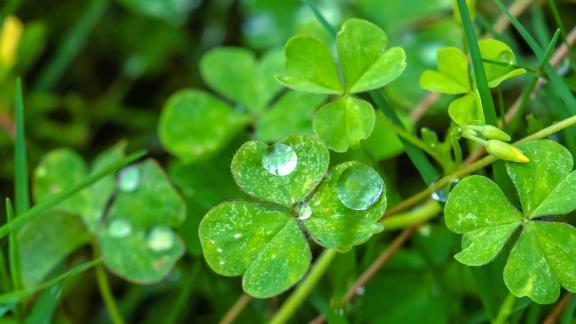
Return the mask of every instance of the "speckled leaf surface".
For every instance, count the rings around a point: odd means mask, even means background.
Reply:
[[[178,226],[184,221],[185,215],[185,205],[179,194],[169,181],[168,177],[158,163],[153,160],[149,159],[141,163],[129,166],[129,168],[134,168],[138,175],[133,189],[129,190],[125,190],[119,189],[112,205],[108,213],[108,220],[119,218],[127,220],[133,225],[137,227],[149,227],[158,225],[171,226]],[[119,176],[119,182],[123,181]]]
[[[34,287],[40,283],[60,262],[72,252],[84,244],[88,243],[90,235],[82,220],[79,216],[65,212],[53,210],[39,216],[22,227],[18,234],[20,261],[21,267],[22,281],[25,287]]]
[[[160,140],[163,146],[167,151],[185,161],[192,161],[215,153],[222,149],[249,121],[248,117],[232,109],[229,105],[207,93],[199,90],[188,89],[177,92],[170,97],[164,106],[161,114],[158,128]]]
[[[272,142],[280,140],[289,136],[300,135],[306,136],[313,135],[312,126],[312,118],[314,112],[325,99],[325,96],[309,94],[295,91],[290,91],[284,95],[268,110],[261,116],[257,123],[255,131],[255,137],[260,140]]]
[[[482,107],[480,98],[476,89],[466,95],[456,99],[451,102],[448,109],[449,115],[454,122],[459,125],[480,124],[484,124],[485,120]]]
[[[406,67],[406,60],[403,48],[396,47],[386,50],[388,39],[384,31],[377,26],[365,20],[357,19],[349,19],[343,25],[337,36],[337,49],[340,63],[345,77],[347,90],[351,93],[356,93],[363,92],[383,87],[394,80],[403,72]]]
[[[243,286],[245,291],[254,297],[265,298],[278,294],[287,289],[303,277],[309,266],[311,259],[311,254],[306,240],[295,221],[286,211],[274,209],[266,206],[247,202],[226,202],[210,210],[200,223],[199,230],[199,237],[206,260],[212,269],[222,275],[232,276],[244,274],[243,279]]]
[[[314,131],[326,144],[331,149],[337,152],[345,152],[352,146],[358,146],[362,140],[368,138],[374,129],[375,119],[375,113],[371,104],[363,100],[348,96],[344,96],[321,107],[316,113],[313,120],[313,127]]]
[[[343,91],[338,74],[335,62],[327,47],[317,38],[310,36],[297,36],[290,39],[287,43],[285,49],[285,75],[278,76],[277,79],[286,86],[295,90],[319,94],[341,94]]]
[[[527,224],[512,251],[504,269],[504,281],[511,292],[518,297],[527,296],[536,302],[542,304],[549,304],[555,302],[560,294],[560,285],[572,292],[576,292],[576,229],[569,224],[540,222],[536,221]]]
[[[203,78],[210,87],[216,91],[222,94],[232,101],[244,105],[249,111],[257,113],[263,111],[267,104],[281,88],[274,78],[274,75],[282,72],[282,55],[281,51],[270,51],[263,56],[260,61],[256,61],[254,54],[250,51],[242,48],[230,47],[219,47],[207,52],[202,58],[200,64],[200,70]]]
[[[289,174],[281,176],[272,174],[264,167],[263,160],[271,147],[263,142],[254,141],[246,142],[238,151],[233,158],[231,166],[232,173],[237,183],[242,190],[255,197],[266,201],[278,203],[287,207],[304,199],[321,181],[328,167],[329,161],[329,153],[325,146],[313,137],[294,136],[278,142],[288,146],[293,150],[296,156],[295,168]]]
[[[550,140],[540,140],[520,145],[517,147],[530,159],[530,163],[506,163],[507,171],[518,192],[524,214],[532,218],[538,216],[568,213],[576,208],[576,192],[574,185],[576,179],[573,170],[573,159],[569,151],[561,145]]]
[[[486,39],[479,41],[479,48],[483,59],[508,64],[516,64],[516,59],[514,54],[510,47],[503,42],[493,39]],[[526,73],[526,70],[522,68],[516,68],[491,62],[484,62],[484,68],[489,87],[494,88],[504,81],[513,77]]]
[[[121,143],[100,154],[95,160],[90,171],[81,157],[76,153],[67,149],[57,149],[46,154],[35,169],[33,176],[33,192],[35,200],[39,202],[72,186],[83,180],[88,175],[94,173],[123,158],[125,144]],[[110,175],[97,182],[90,187],[83,190],[58,205],[55,209],[81,216],[92,231],[96,228],[98,221],[102,218],[104,208],[113,193],[115,185],[114,176]]]
[[[464,233],[462,240],[462,251],[458,253],[454,256],[455,259],[464,264],[471,266],[480,266],[490,262],[499,254],[505,244],[510,238],[513,233],[519,228],[520,221],[512,223],[481,228]]]
[[[453,189],[445,206],[445,221],[447,228],[454,232],[461,234],[484,228],[508,224],[520,223],[522,219],[522,215],[507,199],[498,185],[488,178],[481,176],[474,175],[465,178]]]
[[[338,181],[343,172],[350,167],[362,164],[357,162],[349,162],[340,164],[331,169],[327,178],[321,185],[309,202],[312,212],[311,216],[302,222],[313,239],[321,245],[328,248],[333,248],[341,251],[345,251],[368,240],[374,234],[384,230],[383,226],[378,221],[386,209],[387,202],[385,189],[382,193],[379,199],[369,208],[365,210],[354,210],[346,207],[338,197],[337,192]]]
[[[184,220],[186,214],[184,201],[170,183],[167,176],[158,164],[152,160],[129,166],[133,178],[127,180],[122,178],[122,170],[119,174],[119,188],[115,199],[108,213],[106,226],[102,226],[98,234],[103,259],[106,266],[112,271],[128,280],[141,283],[147,283],[159,281],[164,277],[183,253],[184,245],[172,228],[180,226]],[[156,231],[160,231],[164,235],[154,236]],[[130,180],[128,185],[121,182]]]
[[[459,48],[447,47],[439,50],[437,54],[437,66],[438,70],[427,70],[421,75],[420,82],[420,86],[425,89],[434,92],[449,94],[464,94],[470,92],[472,88],[470,84],[468,68],[468,60],[466,56]]]
[[[184,245],[180,238],[175,235],[170,247],[158,251],[149,247],[149,236],[151,232],[142,228],[134,228],[130,234],[125,237],[118,237],[110,233],[110,231],[104,230],[99,234],[99,241],[103,260],[108,269],[119,276],[129,281],[137,283],[146,284],[157,282],[163,279],[173,267],[176,262],[184,253]]]

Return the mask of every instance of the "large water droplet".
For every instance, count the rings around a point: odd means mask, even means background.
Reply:
[[[305,202],[302,202],[297,205],[297,211],[298,215],[297,219],[302,221],[310,218],[312,214],[312,209],[309,204]]]
[[[283,144],[275,144],[270,147],[268,152],[263,158],[263,166],[270,174],[278,176],[285,176],[293,172],[296,167],[297,163],[297,156],[293,148],[287,145]]]
[[[119,172],[118,179],[118,187],[120,191],[126,192],[130,192],[136,190],[140,184],[140,171],[138,165],[132,165],[134,166],[129,166],[123,169]]]
[[[132,225],[127,221],[123,219],[115,219],[110,222],[110,223],[108,227],[108,233],[111,237],[118,238],[124,238],[128,236],[132,233]]]
[[[150,232],[147,237],[146,242],[149,248],[156,252],[160,252],[168,250],[174,245],[176,239],[173,230],[167,227],[154,227]]]
[[[348,168],[339,177],[336,191],[339,199],[346,207],[355,210],[365,210],[375,204],[383,193],[384,183],[379,174],[371,167],[364,165],[356,165]]]

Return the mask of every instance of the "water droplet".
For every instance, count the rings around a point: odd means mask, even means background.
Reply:
[[[285,176],[293,172],[296,167],[297,163],[297,156],[293,148],[287,145],[283,144],[275,144],[270,147],[268,152],[263,158],[263,166],[270,174],[278,176]]]
[[[364,165],[356,165],[348,168],[340,175],[336,189],[339,200],[347,207],[354,210],[366,210],[377,202],[384,190],[384,182],[378,173],[371,167]]]
[[[233,236],[234,239],[240,239],[242,235],[239,233],[235,233]]]
[[[305,202],[302,202],[297,205],[297,211],[298,215],[297,219],[301,221],[305,220],[310,218],[312,214],[312,209],[309,204]]]
[[[431,194],[431,198],[436,201],[441,203],[442,204],[446,203],[447,199],[447,195],[445,191],[443,190],[440,190],[436,191]]]
[[[146,242],[149,248],[157,252],[160,252],[168,250],[174,245],[176,239],[173,230],[167,227],[154,227],[150,232],[147,237]]]
[[[132,165],[134,166],[129,166],[123,169],[119,172],[118,179],[118,186],[119,190],[125,192],[129,192],[133,191],[137,189],[140,183],[140,171],[138,165]]]
[[[421,236],[427,237],[431,235],[432,227],[428,224],[424,224],[426,225],[421,226],[418,231]]]
[[[123,219],[115,219],[110,222],[110,223],[108,227],[108,234],[113,237],[116,238],[124,238],[128,236],[132,233],[132,225],[127,221]]]
[[[365,291],[365,288],[363,287],[359,287],[355,289],[355,291],[356,295],[360,296],[364,295]]]

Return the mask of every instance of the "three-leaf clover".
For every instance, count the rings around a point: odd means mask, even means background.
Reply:
[[[111,271],[128,280],[141,283],[149,283],[158,281],[165,277],[184,251],[184,245],[173,229],[181,225],[185,218],[185,204],[162,169],[155,161],[150,159],[128,166],[119,172],[116,180],[112,174],[104,178],[93,185],[81,191],[53,209],[52,213],[61,213],[80,216],[88,228],[80,233],[86,232],[96,238],[104,263]],[[75,184],[91,173],[95,172],[124,157],[124,145],[117,145],[97,158],[92,168],[88,168],[82,158],[75,152],[65,149],[61,149],[50,152],[41,160],[34,173],[34,196],[37,201],[41,201]]]
[[[510,203],[496,184],[488,178],[481,176],[470,176],[459,183],[451,193],[445,207],[445,221],[448,228],[457,233],[463,234],[462,242],[463,250],[454,256],[458,261],[471,266],[479,266],[490,262],[502,249],[515,232],[519,230],[520,234],[511,251],[504,269],[504,280],[509,290],[517,297],[526,296],[539,303],[553,303],[558,299],[560,285],[572,292],[576,292],[576,229],[569,224],[550,221],[552,216],[566,214],[576,209],[576,173],[573,169],[574,163],[570,152],[561,145],[549,140],[540,140],[519,145],[531,161],[525,164],[506,163],[507,171],[517,190],[522,210],[520,211]]]
[[[382,225],[377,222],[386,207],[384,182],[373,168],[357,162],[349,162],[335,166],[328,174],[329,153],[326,147],[314,137],[293,136],[271,145],[257,141],[251,141],[244,144],[235,155],[231,167],[232,173],[239,187],[247,193],[261,201],[253,202],[239,201],[225,202],[211,209],[202,220],[199,227],[199,236],[206,261],[215,272],[228,276],[243,275],[242,283],[245,291],[255,297],[264,298],[276,295],[287,289],[301,279],[310,265],[311,251],[302,228],[306,230],[317,243],[325,247],[344,251],[369,239],[373,234],[382,230]]]
[[[307,135],[312,133],[310,125],[313,110],[324,101],[324,96],[290,92],[275,100],[282,86],[272,77],[282,69],[281,52],[273,50],[265,53],[258,62],[252,52],[242,48],[220,47],[205,53],[200,63],[200,69],[203,80],[219,96],[197,89],[184,89],[173,94],[166,102],[159,121],[159,137],[166,150],[187,162],[215,154],[225,147],[231,140],[253,122],[255,126],[257,138],[269,141],[274,141],[293,134]],[[276,127],[279,120],[285,122],[283,127]]]
[[[395,80],[404,70],[406,66],[404,50],[398,46],[386,50],[388,40],[386,34],[377,26],[367,21],[358,19],[349,19],[343,25],[336,38],[336,45],[339,66],[342,72],[342,78],[338,72],[338,68],[327,46],[315,37],[302,35],[294,37],[287,42],[285,49],[285,75],[278,76],[278,80],[291,89],[312,93],[338,95],[340,98],[321,107],[314,117],[313,127],[315,132],[326,144],[329,148],[337,152],[345,152],[351,146],[355,146],[371,134],[375,121],[375,114],[371,104],[351,95],[380,88]]]
[[[447,47],[439,50],[437,54],[437,70],[425,70],[420,79],[420,86],[429,91],[463,96],[452,101],[449,107],[449,115],[457,125],[484,124],[484,116],[478,92],[471,77],[469,70],[468,58],[459,48]],[[489,87],[494,88],[505,80],[526,73],[525,69],[512,67],[516,62],[514,53],[505,43],[491,39],[479,41],[479,46]]]

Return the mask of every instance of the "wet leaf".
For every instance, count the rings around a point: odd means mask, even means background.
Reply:
[[[243,274],[243,286],[245,291],[254,297],[265,298],[279,294],[290,287],[303,277],[309,266],[311,259],[311,253],[306,240],[295,221],[286,211],[278,210],[253,203],[243,202],[226,202],[212,209],[201,221],[199,229],[199,236],[206,260],[212,269],[221,275],[234,276]]]
[[[329,161],[329,151],[314,137],[293,136],[270,146],[262,142],[252,141],[245,143],[238,151],[234,157],[231,167],[232,173],[237,183],[242,190],[255,197],[263,200],[277,203],[287,207],[304,199],[318,184],[322,179],[328,167]]]
[[[327,178],[321,185],[309,202],[312,212],[311,216],[302,222],[314,240],[324,247],[337,249],[341,251],[345,251],[368,240],[374,234],[383,230],[383,226],[378,221],[386,209],[386,194],[383,180],[379,178],[380,182],[365,169],[371,170],[379,177],[375,170],[363,164],[356,162],[348,162],[335,166],[330,172]],[[353,183],[344,178],[347,172],[356,172],[358,176],[354,181],[362,180],[359,183]],[[363,207],[354,209],[346,206],[350,205]]]

